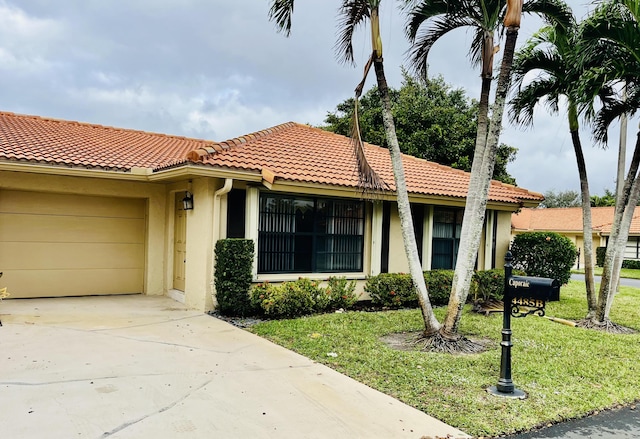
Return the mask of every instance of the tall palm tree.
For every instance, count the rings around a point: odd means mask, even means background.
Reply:
[[[603,101],[602,107],[594,116],[594,134],[597,139],[607,143],[607,130],[611,123],[623,114],[632,115],[640,109],[640,4],[638,0],[608,0],[603,3],[584,21],[582,36],[586,46],[582,54],[585,59],[600,54],[605,55],[599,66],[586,70],[580,80],[580,91],[583,97],[583,105],[589,108],[589,100],[599,95]],[[637,136],[633,157],[624,184],[621,197],[617,199],[613,224],[605,258],[596,313],[592,323],[601,327],[617,329],[609,320],[609,314],[618,281],[631,221],[640,195],[640,130]],[[617,95],[615,87],[627,83],[626,100]]]
[[[538,103],[544,100],[551,112],[558,114],[560,99],[563,95],[567,99],[568,123],[577,162],[580,182],[582,203],[586,292],[589,318],[595,315],[597,303],[593,270],[594,266],[591,211],[591,201],[585,160],[579,134],[578,103],[579,98],[576,86],[580,78],[582,68],[577,65],[576,60],[581,49],[577,22],[572,20],[570,26],[566,27],[551,23],[539,30],[516,55],[513,67],[514,83],[517,93],[510,103],[511,110],[510,115],[512,121],[526,125],[532,125],[534,109]],[[523,82],[526,76],[534,72],[539,74],[536,78],[525,85]]]
[[[568,23],[571,15],[565,3],[560,0],[530,0],[523,4],[522,0],[457,0],[406,0],[410,17],[407,34],[415,45],[410,53],[415,67],[425,66],[430,49],[440,37],[455,29],[470,26],[476,31],[470,51],[473,60],[481,60],[483,65],[480,113],[478,118],[479,124],[467,198],[460,237],[460,242],[451,293],[446,316],[441,332],[448,336],[455,336],[461,319],[463,306],[468,296],[475,263],[481,239],[490,183],[494,167],[506,97],[509,89],[512,65],[522,12],[541,14],[559,23]],[[495,101],[489,118],[489,96],[492,73],[493,40],[489,37],[501,28],[506,30],[505,46],[496,88]],[[427,29],[420,33],[422,27]]]
[[[339,10],[339,35],[336,47],[341,59],[348,62],[353,62],[353,36],[356,28],[368,21],[371,29],[372,53],[365,69],[365,79],[372,64],[375,72],[382,105],[383,123],[391,158],[397,195],[397,201],[405,250],[413,282],[417,290],[425,327],[424,335],[430,337],[437,334],[441,326],[434,314],[429,298],[418,253],[401,155],[391,110],[391,101],[383,63],[383,48],[379,24],[379,7],[382,0],[342,0]],[[278,28],[288,36],[291,30],[291,20],[295,0],[271,0],[269,18],[277,23]],[[359,159],[359,170],[361,174],[361,181],[372,190],[378,189],[381,183],[367,163],[357,129],[354,135],[356,139],[356,155]],[[361,93],[364,80],[356,87],[356,98]]]

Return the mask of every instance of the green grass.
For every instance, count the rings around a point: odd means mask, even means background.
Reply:
[[[419,331],[422,327],[420,311],[406,310],[382,312],[352,312],[321,315],[297,319],[265,322],[253,327],[253,332],[336,370],[402,401],[474,436],[491,436],[525,430],[540,425],[582,416],[594,411],[635,401],[640,398],[640,335],[613,335],[571,327],[534,316],[512,319],[512,375],[515,386],[529,393],[526,400],[513,400],[491,396],[485,388],[496,384],[499,374],[502,315],[498,314],[487,317],[473,313],[466,307],[460,331],[469,337],[490,340],[490,349],[484,353],[471,355],[455,355],[393,350],[379,340],[381,336],[391,333]],[[568,319],[581,319],[586,311],[584,284],[573,281],[561,289],[561,301],[548,304],[546,315]],[[623,286],[613,305],[611,316],[617,323],[640,330],[640,290]],[[441,320],[445,309],[437,309],[436,313]],[[337,357],[330,357],[327,353],[336,353]]]
[[[640,279],[640,270],[636,269],[631,269],[621,268],[620,278]],[[594,267],[594,274],[598,276],[602,275],[602,267]],[[584,268],[579,270],[572,270],[572,273],[584,274]]]

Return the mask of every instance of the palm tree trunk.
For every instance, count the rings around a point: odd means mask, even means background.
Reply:
[[[579,128],[576,105],[573,101],[569,101],[569,123],[572,140],[577,161],[580,182],[582,203],[583,225],[583,243],[584,251],[585,283],[588,308],[587,319],[595,315],[597,304],[597,299],[595,290],[594,275],[593,246],[592,223],[589,186],[585,160],[579,135]]]
[[[640,130],[637,137],[634,153],[621,196],[617,199],[615,213],[610,236],[606,251],[595,317],[596,323],[603,323],[609,319],[609,313],[618,281],[629,230],[635,207],[640,197],[640,179],[637,174],[640,166]]]
[[[425,327],[425,335],[435,334],[440,328],[440,324],[435,316],[430,302],[417,248],[403,166],[401,153],[396,134],[395,126],[391,110],[391,102],[383,65],[382,59],[376,57],[374,64],[379,92],[381,97],[383,121],[386,137],[389,147],[397,194],[397,201],[405,250],[413,282],[416,289]]]
[[[481,160],[474,175],[473,168],[468,192],[468,196],[472,197],[471,203],[467,203],[464,214],[460,239],[460,244],[448,308],[441,332],[447,335],[457,334],[462,312],[463,306],[468,296],[482,233],[490,184],[493,173],[500,132],[502,127],[502,120],[506,98],[510,84],[511,68],[513,61],[518,32],[518,27],[508,27],[503,58],[496,91],[496,96],[489,126],[488,135]],[[477,157],[474,153],[474,163]]]

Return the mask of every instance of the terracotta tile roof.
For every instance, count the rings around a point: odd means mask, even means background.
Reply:
[[[350,138],[305,125],[290,122],[256,133],[219,143],[213,152],[205,151],[194,152],[191,158],[199,158],[203,164],[259,172],[266,170],[276,179],[352,187],[357,187],[356,163]],[[408,189],[411,193],[464,198],[467,193],[469,178],[468,173],[410,156],[404,155],[403,159]],[[513,186],[493,181],[490,190],[490,200],[509,203],[518,203],[524,200],[543,201],[543,195]],[[391,188],[395,190],[394,179],[388,149],[365,143],[367,158],[370,164]]]
[[[519,231],[547,231],[570,232],[582,233],[583,224],[581,207],[575,207],[573,208],[526,208],[517,213],[512,214],[512,229]],[[591,209],[592,219],[592,228],[594,232],[598,232],[604,235],[610,234],[614,213],[614,207],[595,207]],[[630,230],[630,235],[640,235],[640,209],[636,208]]]
[[[134,167],[153,168],[186,162],[186,156],[189,151],[211,145],[212,141],[207,141],[83,123],[32,116],[28,116],[5,112],[0,112],[0,158],[7,160],[114,170],[128,170]]]
[[[356,188],[358,183],[355,158],[349,138],[305,125],[291,122],[222,142],[217,142],[31,116],[0,112],[0,160],[125,171],[135,167],[151,168],[156,171],[191,164],[214,168],[232,169],[256,173],[271,182],[281,180],[306,183],[336,185]],[[467,173],[410,156],[403,156],[408,190],[413,193],[437,196],[464,198],[467,192],[469,177]],[[543,195],[493,180],[490,190],[490,201],[507,203],[538,202],[543,200]],[[366,155],[372,166],[394,191],[395,187],[388,149],[366,144]]]

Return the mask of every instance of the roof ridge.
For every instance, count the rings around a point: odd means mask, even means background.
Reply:
[[[53,122],[68,125],[74,125],[83,126],[106,130],[110,131],[125,132],[144,134],[160,137],[196,141],[206,143],[213,143],[213,141],[209,140],[195,138],[184,136],[174,135],[128,128],[124,128],[86,122],[71,120],[60,119],[51,117],[46,117],[35,115],[24,114],[6,111],[0,111],[0,116],[7,116],[24,119],[29,119],[40,120],[48,122]]]
[[[290,121],[269,128],[219,142],[212,142],[210,146],[195,149],[187,153],[186,158],[192,161],[200,162],[209,157],[225,150],[229,150],[236,147],[243,145],[249,142],[261,139],[280,131],[296,126],[302,125],[294,122]]]

